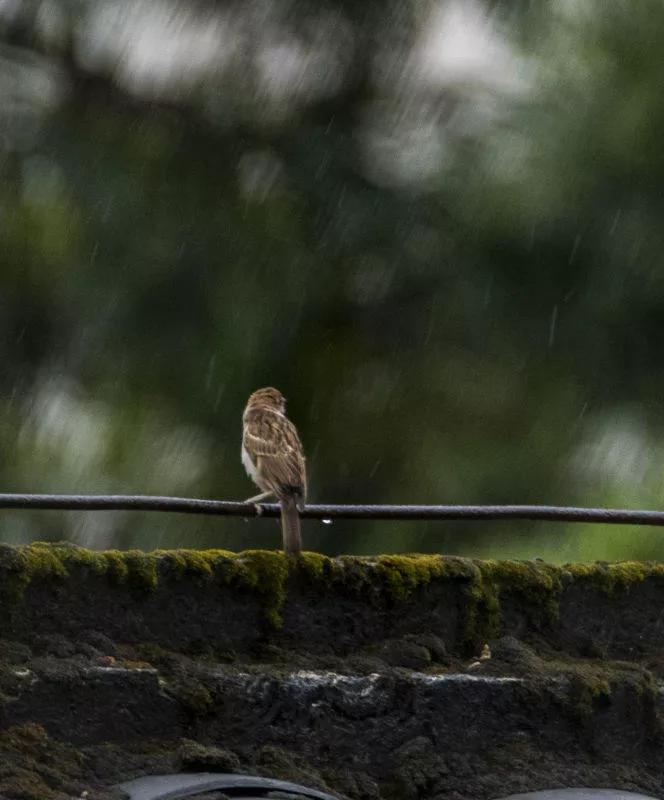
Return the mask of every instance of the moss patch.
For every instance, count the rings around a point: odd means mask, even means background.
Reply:
[[[281,625],[283,604],[289,591],[298,584],[322,594],[334,590],[386,608],[416,601],[415,596],[433,586],[450,585],[459,598],[456,611],[461,615],[462,643],[469,645],[501,634],[503,618],[502,606],[506,598],[515,599],[534,626],[553,625],[558,620],[560,596],[571,583],[594,587],[608,595],[629,591],[632,587],[652,578],[664,585],[664,564],[633,562],[610,564],[576,564],[559,567],[536,561],[485,561],[435,555],[385,555],[371,558],[353,557],[330,558],[316,553],[304,553],[294,560],[277,551],[252,550],[240,553],[219,550],[93,551],[65,543],[57,544],[38,543],[21,547],[0,547],[0,583],[3,601],[10,607],[20,601],[26,589],[34,582],[62,582],[91,575],[107,580],[110,585],[124,585],[137,592],[151,592],[180,581],[211,587],[224,586],[259,597],[267,624],[275,629]]]
[[[232,557],[227,565],[228,569],[223,574],[228,585],[250,590],[258,594],[262,600],[267,622],[275,627],[280,627],[282,620],[281,613],[286,595],[286,585],[290,568],[290,559],[280,552],[253,550],[244,552]]]
[[[589,584],[608,595],[612,596],[621,591],[626,591],[648,579],[654,579],[664,584],[664,564],[656,562],[642,562],[628,561],[611,563],[601,562],[590,564],[569,564],[564,567],[574,581],[584,584]]]
[[[89,800],[109,800],[120,795],[93,786],[84,778],[86,771],[81,753],[73,748],[50,739],[42,727],[33,723],[8,729],[0,733],[0,793],[3,797],[16,798],[23,800],[68,800],[73,797],[80,797],[85,791]]]
[[[478,563],[486,591],[493,593],[491,607],[495,613],[500,614],[500,598],[508,594],[515,595],[524,601],[523,608],[527,609],[530,619],[537,625],[555,622],[559,616],[559,599],[563,587],[562,572],[560,568],[541,562],[508,560],[500,561],[489,560]]]
[[[281,620],[280,614],[285,596],[285,587],[289,569],[289,562],[282,553],[267,551],[248,551],[238,554],[221,550],[198,551],[182,550],[144,552],[136,550],[122,551],[93,551],[67,543],[37,543],[16,548],[3,546],[0,550],[0,571],[3,599],[8,604],[19,602],[28,586],[35,582],[64,582],[74,574],[79,575],[89,573],[105,578],[112,584],[122,584],[139,591],[155,591],[161,583],[181,580],[230,586],[253,592],[261,598],[264,606],[266,619],[271,625],[278,626]]]

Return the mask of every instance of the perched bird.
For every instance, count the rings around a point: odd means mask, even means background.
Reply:
[[[257,390],[249,397],[243,416],[242,461],[248,474],[262,491],[261,495],[251,498],[246,502],[258,502],[274,495],[281,504],[281,520],[284,551],[293,555],[301,551],[301,531],[299,511],[303,509],[306,501],[306,477],[304,453],[296,428],[285,414],[285,398],[278,390],[270,387]]]

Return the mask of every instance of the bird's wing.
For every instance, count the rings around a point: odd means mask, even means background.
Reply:
[[[279,495],[285,491],[303,493],[305,482],[305,468],[302,446],[294,426],[284,415],[268,412],[264,412],[252,416],[244,422],[243,445],[266,483]]]

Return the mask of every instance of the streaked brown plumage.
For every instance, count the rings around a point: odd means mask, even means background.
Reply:
[[[270,387],[256,390],[249,398],[243,416],[242,460],[248,474],[262,491],[261,495],[250,499],[254,503],[273,494],[281,504],[282,531],[284,550],[289,553],[298,553],[301,549],[301,528],[298,510],[302,510],[306,501],[306,473],[303,449],[295,425],[285,416],[285,399],[278,390]]]

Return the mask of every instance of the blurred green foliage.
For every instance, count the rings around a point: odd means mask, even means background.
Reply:
[[[3,491],[126,492],[241,498],[254,492],[239,462],[240,414],[250,391],[271,384],[284,392],[307,449],[313,502],[534,503],[661,507],[664,472],[664,235],[663,76],[664,7],[654,0],[610,3],[345,2],[210,3],[27,1],[0,5],[0,179],[0,471]],[[664,558],[664,536],[656,530],[535,524],[311,523],[305,527],[306,546],[326,552],[428,551],[554,559]],[[3,541],[68,538],[93,546],[277,546],[279,529],[271,522],[114,513],[79,514],[4,512],[1,525]]]

